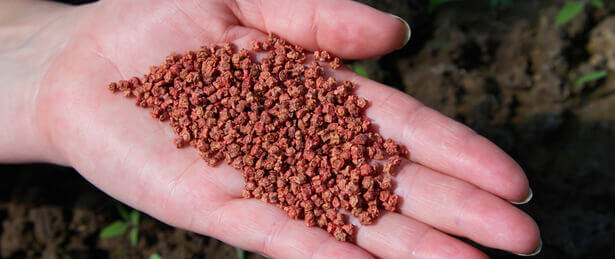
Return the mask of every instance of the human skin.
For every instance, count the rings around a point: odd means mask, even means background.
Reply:
[[[115,96],[107,90],[107,83],[145,74],[151,65],[160,64],[168,53],[196,49],[202,45],[232,43],[245,48],[252,39],[264,40],[269,32],[312,50],[325,49],[344,59],[360,59],[382,55],[398,48],[406,41],[405,25],[390,15],[351,1],[343,0],[310,1],[306,0],[167,1],[157,0],[128,1],[108,0],[78,7],[30,0],[2,0],[0,4],[0,102],[0,163],[47,162],[73,167],[86,179],[111,196],[168,224],[220,239],[232,245],[276,258],[485,258],[481,251],[449,235],[463,236],[485,246],[517,253],[533,253],[540,242],[540,231],[533,219],[513,205],[510,201],[524,201],[530,192],[527,178],[519,165],[496,146],[467,127],[429,108],[402,92],[362,77],[346,69],[332,72],[337,79],[354,81],[358,87],[356,94],[365,97],[371,103],[366,113],[378,127],[381,134],[407,146],[412,155],[395,178],[395,192],[401,196],[400,213],[386,213],[373,225],[359,227],[355,244],[339,242],[322,229],[305,227],[302,221],[290,220],[284,212],[273,205],[254,199],[241,199],[243,180],[239,172],[226,165],[208,167],[193,148],[176,149],[172,142],[174,134],[167,123],[151,119],[147,111],[134,106],[133,101]]]

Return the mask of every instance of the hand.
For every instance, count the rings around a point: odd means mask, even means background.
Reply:
[[[252,39],[263,40],[269,31],[309,49],[325,49],[342,58],[357,59],[381,55],[399,48],[405,41],[405,25],[392,16],[351,1],[264,0],[158,1],[106,1],[81,7],[61,8],[52,22],[24,49],[53,44],[43,52],[31,50],[32,54],[42,55],[39,78],[17,92],[27,104],[22,115],[23,127],[35,125],[32,129],[19,134],[19,122],[14,131],[23,151],[12,154],[1,148],[5,160],[43,160],[75,167],[88,180],[110,195],[166,223],[220,239],[235,246],[277,258],[369,258],[374,257],[419,258],[486,257],[479,250],[447,234],[466,237],[486,246],[518,253],[530,253],[537,248],[540,238],[536,222],[508,201],[523,201],[530,192],[527,179],[519,165],[493,144],[466,127],[424,106],[408,95],[345,70],[335,72],[335,78],[357,82],[357,94],[372,101],[366,113],[377,124],[382,135],[407,145],[411,153],[411,161],[406,162],[395,180],[395,191],[402,199],[399,213],[385,213],[373,226],[360,226],[355,244],[339,242],[320,228],[306,228],[302,221],[290,220],[282,210],[258,200],[240,198],[243,181],[239,172],[226,165],[209,168],[193,148],[176,149],[172,143],[174,134],[166,122],[159,122],[151,118],[146,110],[135,107],[134,100],[110,94],[107,83],[146,73],[150,65],[157,65],[172,51],[180,52],[212,43],[222,44],[228,41],[245,48]],[[26,61],[28,56],[16,56],[17,63]],[[11,143],[6,135],[0,143]],[[1,114],[5,119],[15,115]]]

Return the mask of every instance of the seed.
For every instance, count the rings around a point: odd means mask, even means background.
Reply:
[[[333,70],[342,67],[340,59],[325,51],[314,51],[314,62],[305,65],[307,51],[271,35],[265,42],[251,41],[250,46],[253,51],[267,51],[266,56],[258,62],[252,61],[252,51],[234,49],[232,45],[202,47],[197,51],[187,51],[182,55],[170,54],[160,66],[153,67],[142,78],[134,77],[109,84],[108,89],[113,92],[122,92],[127,97],[136,97],[137,106],[150,109],[151,116],[162,121],[167,120],[178,137],[174,140],[177,149],[191,144],[211,167],[223,161],[240,171],[246,183],[240,194],[245,198],[255,198],[276,205],[284,210],[290,218],[303,220],[307,227],[316,226],[326,230],[341,241],[351,241],[356,227],[347,223],[343,210],[358,218],[362,225],[372,224],[382,210],[396,211],[400,198],[392,192],[391,179],[382,174],[393,175],[403,158],[409,158],[409,150],[390,139],[385,140],[370,127],[371,122],[362,112],[368,105],[367,100],[352,94],[355,85],[348,81],[338,82],[332,77],[325,78],[322,64],[327,62]],[[376,160],[387,159],[384,165]]]

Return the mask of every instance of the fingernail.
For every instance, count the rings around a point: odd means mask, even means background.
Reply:
[[[542,244],[543,244],[541,239],[540,238],[539,243],[538,247],[532,252],[527,254],[517,254],[515,255],[522,256],[534,256],[540,253],[542,249]]]
[[[525,199],[521,201],[517,202],[513,201],[511,201],[512,204],[519,205],[525,204],[529,202],[533,197],[533,192],[531,188],[529,188],[529,192]]]
[[[403,43],[398,49],[400,49],[404,47],[409,41],[411,37],[411,29],[408,23],[402,18],[396,15],[392,14],[390,14],[401,22],[402,22],[406,29],[405,34],[405,39]]]

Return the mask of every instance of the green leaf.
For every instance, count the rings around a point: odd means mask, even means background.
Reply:
[[[367,78],[371,78],[370,77],[368,73],[365,69],[365,68],[359,65],[354,65],[353,67],[352,65],[352,70],[362,76]]]
[[[138,243],[138,229],[135,227],[134,227],[129,231],[130,242],[132,246],[136,246]]]
[[[245,251],[239,248],[234,248],[236,249],[237,257],[239,259],[245,259]]]
[[[116,207],[120,215],[123,219],[127,221],[129,220],[128,215],[128,213],[124,206],[121,203],[117,202],[116,203]]]
[[[607,76],[607,71],[605,70],[599,70],[584,75],[578,78],[575,82],[573,90],[575,90],[582,85],[588,82],[595,81],[603,78]]]
[[[604,8],[604,2],[601,0],[592,0],[591,3],[595,8]]]
[[[460,1],[458,0],[430,0],[429,3],[428,12],[431,13],[439,6],[442,4],[450,2]]]
[[[153,253],[155,254],[150,255],[149,259],[163,259],[162,256],[161,256],[157,253]]]
[[[99,236],[102,238],[112,238],[114,237],[119,236],[125,233],[127,229],[127,225],[123,221],[117,220],[106,227],[100,232]]]
[[[130,222],[132,226],[137,227],[139,225],[139,221],[140,215],[139,211],[133,209],[130,213]]]
[[[568,22],[577,16],[582,11],[584,7],[584,3],[582,2],[572,1],[574,2],[569,2],[564,5],[557,15],[555,21],[557,25],[562,25]]]

